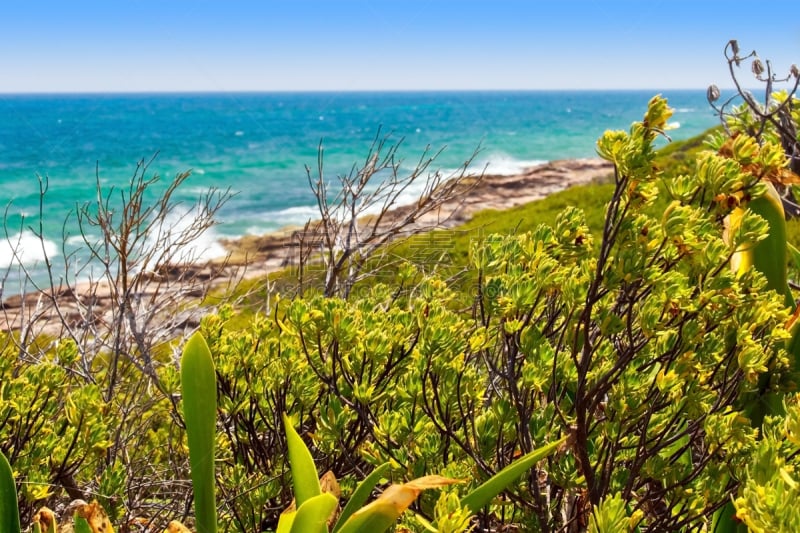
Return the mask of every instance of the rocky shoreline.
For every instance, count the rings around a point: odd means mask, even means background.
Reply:
[[[414,222],[422,227],[448,228],[463,224],[479,211],[490,209],[503,210],[534,201],[572,186],[605,181],[613,176],[613,164],[598,158],[555,160],[532,167],[517,175],[485,175],[478,181],[471,184],[464,194],[446,203],[435,213]],[[176,303],[176,309],[189,301],[203,298],[209,288],[231,287],[243,279],[262,277],[284,267],[292,261],[294,251],[292,245],[303,230],[295,228],[256,237],[248,237],[222,242],[230,254],[224,265],[216,262],[168,267],[162,272],[152,274],[154,284],[142,283],[143,293],[137,295],[141,302],[156,297],[168,299]],[[45,292],[33,292],[9,297],[0,302],[0,331],[26,329],[33,324],[40,324],[37,332],[57,336],[62,330],[62,322],[65,318],[71,322],[86,322],[88,312],[102,323],[114,304],[115,291],[105,283],[84,283],[74,287],[52,288]],[[404,217],[412,207],[401,206],[389,212],[388,217]],[[191,328],[200,318],[187,315],[186,320],[171,321]],[[147,292],[148,285],[152,285],[152,292]]]
[[[599,158],[583,158],[581,159],[555,160],[529,168],[516,175],[485,175],[463,195],[444,204],[440,210],[416,221],[418,225],[427,227],[434,226],[439,229],[450,228],[463,224],[472,218],[476,213],[487,209],[504,210],[538,200],[572,186],[603,182],[613,177],[613,164]],[[291,261],[292,243],[298,239],[299,228],[291,228],[257,237],[248,237],[222,242],[233,257],[247,256],[235,262],[247,263],[249,277],[269,273],[284,267]],[[390,212],[390,217],[400,218],[406,215],[411,207],[401,205]]]

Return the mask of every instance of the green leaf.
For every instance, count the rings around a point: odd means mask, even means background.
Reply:
[[[716,511],[712,519],[711,533],[746,533],[748,530],[747,526],[742,523],[735,518],[736,512],[733,502],[729,501],[722,507]]]
[[[295,499],[298,509],[309,499],[321,494],[321,489],[315,464],[309,450],[299,435],[293,427],[288,417],[284,414],[284,421],[290,466],[292,475]]]
[[[342,511],[336,524],[333,529],[333,533],[336,533],[349,518],[350,516],[364,505],[370,496],[373,490],[383,476],[390,469],[390,463],[387,462],[374,469],[357,487],[346,505]]]
[[[379,501],[377,500],[352,515],[339,531],[339,533],[359,533],[364,532],[377,533],[381,533],[393,526],[402,512],[402,510],[398,512],[398,507],[389,501]]]
[[[796,269],[800,269],[800,251],[794,245],[787,241],[787,245],[789,254],[789,259]]]
[[[767,192],[761,197],[752,200],[746,205],[751,211],[766,220],[769,226],[769,231],[767,236],[752,247],[752,252],[753,267],[764,274],[767,279],[767,288],[774,290],[779,294],[784,296],[785,305],[793,309],[794,305],[794,300],[787,283],[787,263],[789,255],[787,248],[787,233],[785,215],[780,195],[771,183],[766,182]]]
[[[74,533],[93,533],[92,529],[88,521],[84,518],[76,515],[74,518]]]
[[[296,509],[291,511],[284,511],[279,517],[278,524],[276,529],[276,533],[291,533],[292,527],[297,514]]]
[[[461,506],[467,508],[475,514],[490,503],[493,499],[538,462],[552,454],[567,440],[566,436],[552,443],[537,449],[516,460],[498,473],[465,496],[461,501]]]
[[[327,522],[336,507],[338,503],[338,499],[330,493],[322,493],[318,495],[310,498],[301,505],[298,508],[291,527],[291,533],[328,533]]]
[[[616,493],[612,496],[607,496],[601,501],[600,505],[594,508],[589,518],[589,526],[588,533],[615,533],[628,530],[629,517],[628,515],[625,501],[619,493]]]
[[[0,451],[0,531],[11,533],[19,533],[21,529],[19,515],[16,488],[12,470],[8,461],[4,454]]]
[[[198,332],[193,335],[185,346],[181,362],[181,382],[183,390],[183,408],[188,440],[192,482],[193,484],[196,521],[198,533],[215,533],[217,529],[215,494],[214,453],[216,414],[216,378],[213,360],[209,349],[203,336]]]

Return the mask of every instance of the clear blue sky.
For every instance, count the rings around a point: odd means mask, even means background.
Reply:
[[[301,0],[100,0],[0,0],[0,92],[38,92],[303,90],[644,88],[648,89],[699,88],[715,82],[723,87],[730,85],[722,55],[724,44],[736,37],[744,50],[754,48],[783,72],[794,62],[800,64],[800,2],[670,1],[554,0],[543,1]]]

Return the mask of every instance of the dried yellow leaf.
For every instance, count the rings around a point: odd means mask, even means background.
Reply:
[[[373,503],[382,504],[390,504],[396,509],[401,512],[408,508],[415,500],[423,490],[435,488],[440,488],[461,482],[463,481],[436,475],[430,475],[415,479],[403,484],[394,484],[389,486]]]
[[[181,523],[177,521],[171,521],[168,525],[164,533],[192,533],[189,529]]]

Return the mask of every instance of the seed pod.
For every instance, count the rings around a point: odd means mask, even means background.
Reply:
[[[708,87],[707,92],[707,100],[711,103],[717,101],[720,97],[720,90],[714,83]]]
[[[759,77],[764,71],[764,66],[760,59],[757,58],[752,61],[751,69],[753,73],[756,77]]]

